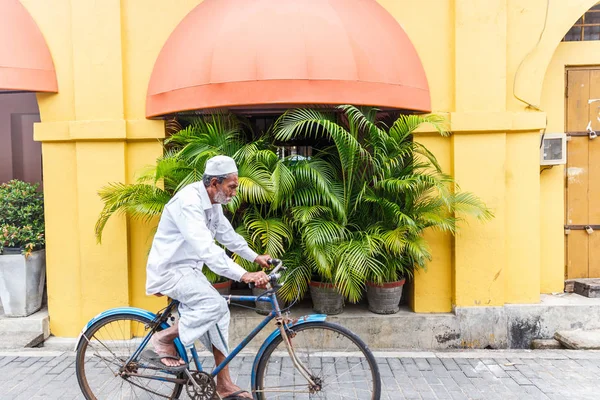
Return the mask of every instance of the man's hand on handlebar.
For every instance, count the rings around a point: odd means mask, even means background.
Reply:
[[[272,258],[270,255],[266,254],[264,255],[260,255],[253,261],[261,266],[261,268],[265,269],[270,267],[270,263],[269,262]]]
[[[248,272],[243,275],[240,279],[245,283],[253,283],[260,288],[264,288],[268,284],[270,279],[269,276],[262,271],[256,272]]]

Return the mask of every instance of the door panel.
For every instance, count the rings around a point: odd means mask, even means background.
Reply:
[[[574,69],[567,71],[567,105],[566,126],[570,139],[567,145],[568,152],[566,178],[566,225],[580,225],[578,229],[571,229],[566,238],[566,277],[570,279],[577,278],[600,277],[600,229],[590,234],[580,228],[586,225],[600,225],[600,138],[591,140],[586,133],[589,128],[600,133],[600,69]]]

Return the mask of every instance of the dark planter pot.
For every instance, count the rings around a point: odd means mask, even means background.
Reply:
[[[231,293],[231,281],[227,280],[229,281],[218,283],[214,283],[212,284],[215,289],[222,295],[230,295]]]
[[[367,291],[368,307],[371,312],[379,314],[393,314],[399,312],[399,304],[402,296],[403,286],[406,280],[404,279],[400,281],[388,283],[381,285],[371,282],[367,282]]]
[[[23,249],[19,247],[17,248],[4,247],[3,250],[2,254],[6,255],[10,255],[21,254]]]
[[[271,303],[259,301],[255,302],[255,303],[256,313],[263,315],[268,315],[272,310]],[[258,288],[252,288],[252,296],[259,296],[265,292],[266,292],[266,289]],[[279,294],[277,294],[277,300],[279,304],[280,308],[283,308],[286,304]]]
[[[310,284],[310,291],[313,304],[313,310],[318,313],[330,315],[339,314],[343,312],[344,304],[344,298],[337,290],[333,284],[311,281]]]

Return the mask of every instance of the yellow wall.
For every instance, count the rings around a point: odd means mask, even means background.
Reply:
[[[427,234],[434,254],[427,271],[416,274],[410,302],[417,312],[448,312],[454,306],[480,306],[538,302],[540,292],[561,291],[563,271],[563,169],[558,167],[539,175],[539,135],[548,114],[549,131],[562,131],[564,110],[563,75],[565,64],[599,63],[598,42],[558,44],[569,28],[596,1],[592,0],[547,1],[543,0],[378,0],[402,25],[418,51],[430,82],[433,110],[446,116],[454,136],[440,139],[423,128],[417,139],[433,150],[445,170],[453,174],[461,188],[478,194],[493,210],[497,218],[490,222],[465,221],[457,238],[431,232]],[[96,193],[100,187],[112,181],[132,182],[141,167],[153,163],[162,150],[158,140],[164,136],[163,122],[145,120],[145,96],[154,61],[170,33],[199,0],[167,2],[160,0],[53,0],[22,0],[44,35],[54,59],[59,85],[59,94],[38,94],[42,122],[35,127],[35,139],[43,142],[44,174],[47,218],[49,307],[52,333],[59,336],[74,336],[94,313],[113,306],[132,305],[156,309],[165,302],[144,294],[145,264],[151,233],[148,225],[113,217],[107,227],[102,245],[96,244],[92,229],[102,205]]]

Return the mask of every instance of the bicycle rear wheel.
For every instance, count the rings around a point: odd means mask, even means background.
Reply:
[[[76,361],[76,373],[79,385],[86,399],[91,400],[128,399],[176,399],[180,395],[183,385],[165,380],[174,378],[183,379],[183,372],[178,376],[163,371],[139,360],[125,367],[125,363],[139,346],[152,327],[152,320],[133,314],[123,313],[103,318],[92,325],[84,334],[87,339],[82,341],[77,350]],[[153,349],[150,342],[145,348]]]
[[[297,357],[308,370],[312,380],[319,385],[311,387],[299,370],[294,367],[282,337],[278,336],[266,349],[258,364],[256,381],[253,390],[259,400],[288,399],[312,399],[343,400],[348,399],[379,400],[381,395],[381,384],[379,372],[375,358],[365,343],[356,335],[342,326],[326,322],[312,322],[295,326],[288,335]]]

